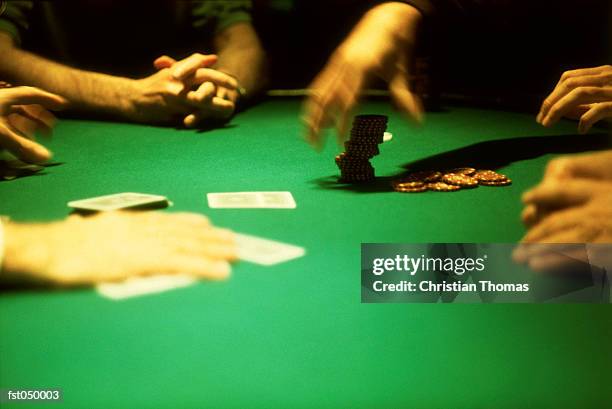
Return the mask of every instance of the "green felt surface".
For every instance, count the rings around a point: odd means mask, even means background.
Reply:
[[[0,183],[0,212],[18,220],[50,220],[67,216],[69,200],[125,191],[165,194],[175,203],[168,211],[192,211],[206,214],[217,224],[239,231],[303,246],[308,251],[305,257],[269,268],[239,262],[229,282],[199,283],[192,287],[119,302],[103,299],[92,290],[45,292],[5,292],[0,294],[0,388],[63,387],[65,408],[409,408],[599,408],[612,398],[609,388],[612,332],[611,307],[594,305],[478,305],[360,304],[360,242],[517,242],[525,231],[519,221],[521,192],[539,181],[547,161],[562,152],[592,150],[588,137],[573,136],[576,124],[564,122],[552,129],[543,129],[527,114],[459,108],[428,114],[426,126],[418,129],[407,124],[382,101],[364,104],[364,112],[389,114],[393,140],[381,146],[381,155],[372,161],[381,180],[372,185],[353,188],[335,184],[337,170],[333,157],[339,150],[330,140],[321,154],[314,153],[301,139],[298,100],[270,100],[238,116],[225,128],[203,133],[137,125],[63,120],[48,145],[61,165],[47,168],[44,174]],[[442,168],[455,165],[495,165],[515,181],[509,188],[476,188],[454,193],[397,194],[389,190],[387,178],[400,173],[406,165],[429,167],[432,160]],[[299,207],[293,210],[246,210],[208,209],[206,192],[291,190]],[[15,404],[20,409],[35,405]]]

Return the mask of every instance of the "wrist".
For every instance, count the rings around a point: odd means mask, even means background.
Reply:
[[[144,88],[142,82],[146,79],[140,79],[118,78],[115,95],[115,106],[117,110],[115,113],[124,119],[131,121],[139,121],[139,112],[141,112],[145,97],[142,91]]]
[[[422,15],[420,11],[414,7],[406,3],[400,2],[387,2],[374,7],[367,12],[363,20],[365,21],[367,26],[371,27],[377,30],[383,29],[390,35],[394,41],[407,42],[412,42],[418,25],[422,19]]]

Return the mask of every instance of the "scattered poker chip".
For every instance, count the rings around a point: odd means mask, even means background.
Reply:
[[[449,192],[456,191],[461,189],[461,186],[449,184],[442,182],[435,182],[433,183],[428,183],[427,186],[429,190],[441,192]]]
[[[461,187],[472,188],[477,187],[479,183],[475,178],[468,176],[464,174],[454,173],[447,173],[442,176],[442,182],[449,184],[456,185]]]
[[[446,173],[465,174],[464,175],[472,176],[476,171],[476,169],[471,167],[458,167],[460,168],[449,169]]]
[[[428,191],[428,187],[426,183],[418,181],[412,182],[395,182],[392,184],[393,188],[396,192],[411,193],[416,193]]]
[[[421,187],[426,185],[426,183],[419,181],[396,181],[392,183],[393,188],[394,187],[407,188],[412,188]]]
[[[420,181],[428,183],[435,182],[439,181],[443,175],[440,171],[419,171],[408,174],[403,180],[410,181]]]
[[[406,193],[419,193],[428,191],[428,186],[426,185],[422,185],[424,186],[410,188],[406,188],[398,187],[394,188],[395,192]]]
[[[498,181],[502,180],[507,179],[507,175],[500,174],[491,170],[478,170],[473,174],[472,178],[473,177],[480,182],[485,181]]]
[[[479,183],[480,185],[489,186],[506,186],[512,184],[512,180],[508,178],[505,179],[492,181],[480,181]]]
[[[477,170],[471,167],[459,167],[442,172],[435,170],[419,171],[410,173],[406,176],[391,182],[393,189],[398,192],[421,192],[427,190],[439,192],[451,192],[461,190],[465,188],[477,188],[479,185],[499,187],[509,185],[513,183],[506,175],[498,173],[492,170]]]

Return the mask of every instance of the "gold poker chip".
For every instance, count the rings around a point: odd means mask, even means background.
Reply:
[[[474,173],[473,177],[479,181],[479,182],[484,181],[498,181],[502,180],[507,179],[507,175],[500,174],[491,170],[479,170]]]
[[[443,192],[448,192],[457,191],[461,189],[461,186],[460,186],[449,184],[442,182],[437,182],[433,183],[429,183],[427,186],[429,190]]]
[[[423,184],[422,186],[409,188],[410,187],[394,187],[395,192],[406,193],[418,193],[427,191],[428,189],[427,185]]]
[[[478,187],[478,181],[474,178],[471,177],[464,174],[446,173],[442,178],[442,182],[463,187]]]
[[[442,176],[442,173],[438,171],[420,171],[414,172],[409,174],[404,180],[407,181],[419,181],[423,182],[428,183],[436,182],[440,180]]]
[[[508,178],[504,179],[491,181],[480,181],[479,183],[480,185],[489,186],[506,186],[512,184],[512,180]]]
[[[476,171],[476,169],[471,167],[460,167],[458,168],[451,169],[446,172],[447,173],[462,174],[470,176],[474,174]]]

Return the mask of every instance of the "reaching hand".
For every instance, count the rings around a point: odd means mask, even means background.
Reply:
[[[312,93],[305,103],[304,112],[304,119],[307,129],[306,140],[317,149],[323,144],[322,131],[325,127],[335,126],[339,144],[344,140],[351,111],[355,108],[362,90],[375,76],[384,80],[388,83],[391,95],[398,107],[412,119],[420,122],[422,118],[422,108],[418,99],[408,87],[409,64],[409,53],[414,41],[416,26],[420,18],[419,12],[409,5],[397,3],[387,3],[373,9],[366,14],[346,40],[336,50],[323,70],[310,86]]]
[[[565,117],[580,119],[578,128],[580,133],[585,133],[597,122],[603,119],[612,117],[612,66],[607,65],[599,67],[566,71],[562,76],[552,93],[545,99],[537,116],[536,120],[544,126],[553,126],[560,118]]]
[[[39,130],[49,134],[55,122],[55,117],[47,109],[59,110],[66,106],[67,102],[62,97],[31,87],[0,88],[0,148],[6,149],[20,159],[27,162],[36,163],[47,161],[51,157],[51,153],[46,148],[35,141],[35,133]]]
[[[91,284],[100,282],[121,280],[133,276],[160,274],[186,274],[209,279],[226,279],[230,273],[230,266],[228,262],[237,258],[233,235],[230,231],[213,227],[204,216],[188,213],[171,214],[158,212],[113,212],[99,214],[90,217],[72,216],[63,221],[43,224],[28,224],[6,223],[5,228],[6,249],[3,274],[7,279],[26,278],[35,281],[66,286]]]

